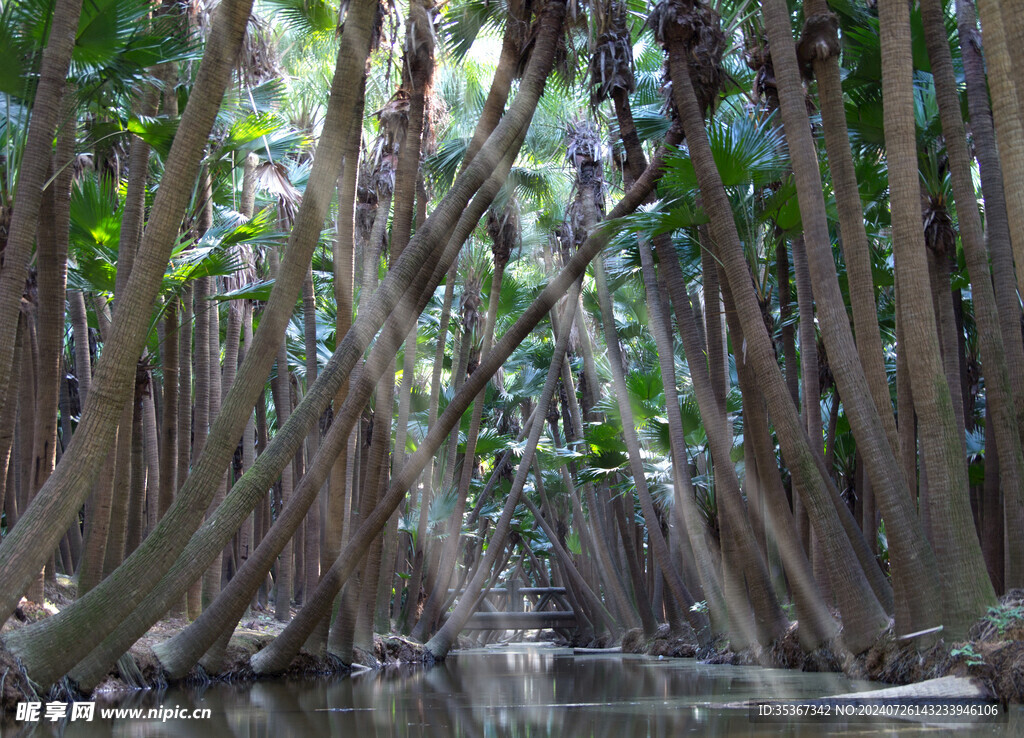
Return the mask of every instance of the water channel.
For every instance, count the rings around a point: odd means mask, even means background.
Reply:
[[[398,667],[341,678],[171,689],[163,693],[143,692],[116,703],[119,707],[209,708],[210,718],[197,720],[100,719],[98,704],[96,719],[52,725],[44,721],[0,728],[1,736],[133,737],[274,738],[325,736],[466,738],[682,736],[750,736],[893,735],[1024,736],[1024,707],[1014,707],[998,722],[972,725],[924,724],[911,721],[867,722],[859,720],[803,718],[783,723],[752,720],[749,709],[730,704],[752,699],[783,698],[815,698],[838,693],[875,689],[885,685],[847,680],[841,676],[759,668],[701,664],[691,659],[664,659],[616,654],[574,656],[572,651],[533,644],[455,652],[446,663],[430,668]]]

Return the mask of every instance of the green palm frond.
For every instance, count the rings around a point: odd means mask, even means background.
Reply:
[[[709,126],[708,135],[716,164],[726,187],[748,184],[760,185],[777,181],[785,169],[787,161],[785,140],[779,131],[771,126],[770,120],[757,121],[750,117],[740,117],[728,122],[716,121]],[[691,159],[680,151],[667,157],[663,183],[667,191],[687,193],[698,189],[696,176]]]
[[[326,0],[262,0],[269,11],[269,16],[286,24],[294,33],[310,42],[326,36],[335,36],[338,26],[338,9]]]

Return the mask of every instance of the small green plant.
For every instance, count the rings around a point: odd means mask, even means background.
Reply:
[[[706,601],[696,601],[690,608],[691,612],[706,614],[708,611],[708,605]]]
[[[1007,629],[1017,621],[1024,621],[1024,606],[1021,605],[1011,606],[1007,604],[997,606],[989,607],[987,613],[982,619],[996,628],[1000,635],[1004,634]]]
[[[962,647],[951,650],[951,655],[955,658],[962,658],[968,666],[980,666],[985,664],[984,658],[977,652],[972,643],[966,643]]]

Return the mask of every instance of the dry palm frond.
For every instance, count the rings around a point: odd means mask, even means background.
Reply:
[[[378,116],[381,141],[381,148],[389,152],[396,151],[404,141],[408,124],[410,104],[410,95],[405,89],[399,88],[389,102],[372,114]]]
[[[492,208],[488,210],[486,220],[486,229],[492,240],[492,253],[495,266],[503,268],[509,261],[512,251],[519,246],[521,237],[521,227],[518,204],[513,196],[508,201],[504,209],[499,212]]]
[[[699,0],[662,0],[654,8],[648,21],[659,43],[665,46],[671,33],[685,45],[691,80],[700,108],[706,111],[716,100],[722,85],[724,74],[721,63],[727,39],[721,29],[721,19],[717,12]]]
[[[286,168],[282,163],[262,162],[255,169],[254,173],[257,189],[276,195],[278,203],[279,218],[283,227],[290,228],[294,221],[301,198],[301,193],[291,182]]]
[[[608,98],[618,89],[631,94],[635,88],[632,51],[626,17],[625,6],[621,3],[612,2],[606,12],[601,12],[595,7],[596,42],[591,51],[591,59],[588,69],[591,88],[591,105],[595,107]]]
[[[247,25],[242,48],[237,64],[240,81],[250,88],[261,84],[271,79],[279,78],[282,74],[276,46],[269,37],[269,30],[267,22],[252,14]]]
[[[258,164],[255,169],[254,174],[256,185],[260,190],[268,192],[293,204],[297,204],[301,198],[301,193],[291,182],[286,167],[280,162],[275,163],[267,161]]]

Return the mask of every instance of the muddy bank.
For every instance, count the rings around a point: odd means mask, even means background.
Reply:
[[[866,652],[853,658],[838,644],[826,644],[807,654],[799,645],[798,623],[791,627],[784,638],[768,647],[733,651],[726,640],[717,641],[708,653],[702,653],[691,634],[672,633],[665,625],[651,637],[646,637],[640,629],[630,631],[623,639],[622,652],[671,657],[696,657],[709,664],[756,665],[812,672],[840,672],[851,678],[871,680],[896,685],[905,685],[948,676],[971,677],[983,683],[990,693],[1003,703],[1024,703],[1024,590],[1013,590],[1002,598],[999,606],[977,621],[970,631],[967,641],[947,642],[939,636],[932,645],[922,648],[918,641],[897,638],[890,629]]]
[[[1024,703],[1024,590],[1015,590],[1002,599],[1000,608],[981,618],[971,630],[968,642],[947,643],[940,638],[927,648],[887,633],[867,652],[853,658],[836,644],[827,644],[808,654],[799,646],[798,624],[794,624],[783,639],[767,648],[733,651],[727,641],[719,640],[710,647],[699,646],[692,631],[674,632],[664,625],[650,638],[638,629],[625,634],[620,651],[666,657],[696,658],[708,664],[757,665],[813,672],[840,672],[850,677],[901,685],[947,676],[976,677],[1003,703]],[[250,613],[235,630],[218,673],[209,673],[197,665],[179,682],[199,684],[329,676],[349,673],[354,670],[433,661],[422,645],[397,635],[375,636],[373,653],[358,651],[352,665],[332,656],[301,652],[286,672],[270,677],[258,677],[249,666],[251,656],[271,642],[286,627],[266,612]],[[159,689],[169,685],[152,648],[182,631],[189,625],[186,619],[168,619],[156,624],[117,664],[93,693],[93,698],[112,698],[141,689]],[[22,667],[0,644],[0,714],[12,714],[18,701],[83,698],[64,684],[44,692],[30,682]],[[51,615],[73,598],[73,592],[66,583],[56,590],[47,592],[48,604],[42,607],[24,603],[18,613],[4,625],[0,635]],[[460,639],[460,646],[474,646],[468,639]]]

